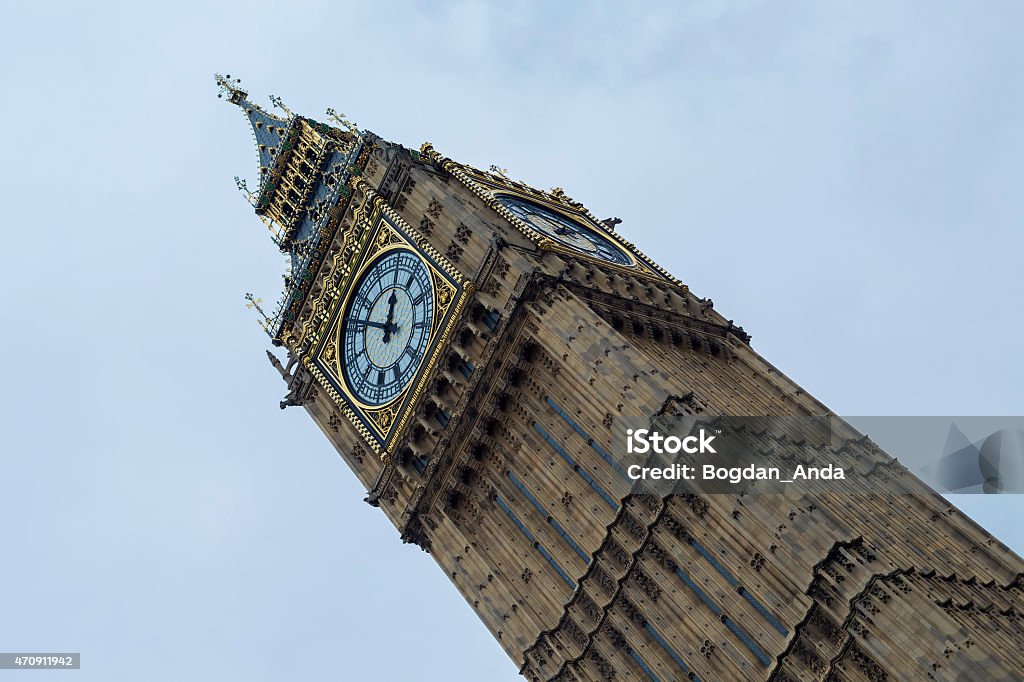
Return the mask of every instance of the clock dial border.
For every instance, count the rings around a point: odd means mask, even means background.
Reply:
[[[526,197],[521,194],[505,191],[493,193],[494,198],[517,218],[542,235],[542,240],[550,240],[558,247],[576,255],[581,255],[594,260],[624,268],[636,268],[638,264],[636,256],[616,241],[607,230],[594,224],[592,220],[578,214],[574,217],[559,209],[530,197]],[[590,233],[597,239],[606,243],[626,259],[625,263],[610,259],[595,251],[591,252],[573,245],[558,237],[549,234],[530,220],[519,215],[516,210],[508,206],[506,199],[516,200],[521,206],[532,206],[538,209],[537,213],[543,216],[541,212],[545,211],[568,222],[578,230]],[[587,241],[594,245],[594,239],[583,237]]]
[[[330,333],[334,335],[337,348],[335,363],[335,371],[344,383],[348,393],[361,409],[379,409],[391,404],[401,396],[415,380],[427,358],[437,327],[437,302],[436,287],[433,273],[421,254],[399,243],[393,243],[373,254],[371,259],[367,260],[353,278],[351,289],[347,296],[345,307],[340,310],[337,324],[332,326]],[[343,336],[346,314],[354,296],[367,275],[385,258],[393,252],[403,252],[410,253],[419,260],[426,270],[430,286],[431,306],[431,319],[423,354],[419,357],[411,379],[391,398],[379,403],[369,403],[363,400],[350,385],[352,377],[346,377],[344,363]]]
[[[486,173],[470,166],[456,162],[440,154],[427,143],[421,149],[421,156],[454,177],[542,249],[594,261],[614,270],[672,284],[688,292],[688,286],[651,259],[617,232],[603,227],[598,219],[582,205],[555,194],[543,192],[493,173]],[[565,246],[537,231],[506,208],[496,196],[500,194],[513,195],[548,208],[587,225],[592,225],[636,261],[634,266],[622,266]]]
[[[329,394],[341,413],[349,420],[371,448],[387,462],[398,438],[411,418],[413,408],[438,364],[441,352],[450,340],[454,327],[474,290],[473,283],[463,275],[418,232],[407,223],[375,192],[369,191],[358,224],[359,243],[349,263],[356,269],[351,269],[323,327],[324,331],[303,363],[318,382]],[[391,400],[381,405],[366,405],[348,389],[340,363],[339,334],[343,316],[362,277],[387,251],[403,249],[413,252],[427,269],[433,284],[434,314],[426,351],[412,380]]]

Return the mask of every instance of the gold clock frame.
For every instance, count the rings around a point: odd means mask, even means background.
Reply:
[[[316,344],[304,359],[303,363],[374,451],[385,461],[389,461],[399,437],[411,419],[414,407],[434,370],[460,316],[474,290],[473,282],[466,278],[417,231],[413,228],[377,194],[367,188],[362,188],[367,194],[368,210],[360,211],[360,243],[353,261],[357,266],[344,283]],[[350,391],[344,379],[339,342],[341,322],[357,284],[368,268],[387,252],[400,249],[412,251],[430,272],[434,310],[427,350],[413,379],[396,397],[384,404],[373,406],[364,403]]]
[[[561,252],[575,256],[581,256],[600,263],[613,266],[632,272],[643,269],[642,262],[633,249],[624,246],[614,237],[614,233],[602,227],[586,213],[579,211],[567,211],[564,205],[557,205],[531,194],[511,188],[497,189],[491,191],[492,198],[515,219],[517,228],[525,232],[524,227],[532,233],[531,237],[542,249]],[[631,261],[630,265],[619,264],[609,260],[593,256],[581,249],[575,249],[538,230],[529,223],[515,215],[500,199],[504,196],[522,199],[529,203],[546,209],[590,231],[601,235],[628,257]],[[502,211],[503,217],[510,217]]]
[[[638,248],[615,231],[608,228],[581,204],[573,201],[558,187],[549,192],[543,192],[495,173],[486,173],[470,166],[453,161],[437,152],[430,143],[423,143],[420,152],[421,157],[436,164],[454,177],[543,250],[557,252],[576,258],[584,258],[625,274],[636,275],[686,288],[686,285],[644,254]],[[510,195],[540,205],[603,235],[629,254],[635,265],[626,266],[590,256],[583,252],[564,245],[536,230],[509,210],[499,199],[499,195]]]

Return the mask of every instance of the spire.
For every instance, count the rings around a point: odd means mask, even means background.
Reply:
[[[242,109],[252,128],[259,156],[261,186],[270,170],[287,134],[294,116],[289,112],[289,119],[280,118],[265,111],[260,107],[248,100],[248,93],[240,88],[240,79],[232,79],[230,75],[215,74],[215,79],[220,91],[217,97],[222,98],[227,96],[228,101]]]

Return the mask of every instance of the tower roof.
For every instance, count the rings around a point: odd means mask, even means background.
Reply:
[[[220,90],[219,97],[227,96],[229,102],[238,106],[243,112],[250,123],[257,148],[259,160],[260,185],[261,189],[268,176],[285,139],[296,117],[281,118],[267,112],[258,105],[248,100],[248,93],[239,87],[240,79],[232,80],[230,75],[223,76],[217,73],[215,78]]]
[[[278,248],[289,257],[289,271],[285,278],[285,292],[274,313],[264,316],[267,333],[278,343],[282,327],[295,319],[309,290],[315,273],[324,260],[323,241],[331,239],[344,213],[344,206],[338,205],[353,196],[348,181],[353,174],[358,176],[368,161],[363,133],[350,122],[328,110],[328,116],[342,127],[334,127],[307,117],[294,115],[279,99],[271,95],[270,101],[286,115],[276,117],[249,100],[247,92],[241,89],[239,80],[216,74],[219,96],[240,107],[249,122],[257,147],[259,162],[259,189],[254,193],[249,191],[244,181],[236,178],[236,182],[257,214],[269,229]]]

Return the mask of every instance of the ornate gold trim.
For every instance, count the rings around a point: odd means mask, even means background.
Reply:
[[[543,192],[521,183],[513,182],[502,176],[486,173],[443,156],[428,142],[421,146],[420,157],[435,164],[458,180],[543,250],[562,253],[574,257],[590,258],[584,253],[567,247],[538,232],[511,212],[496,198],[495,192],[515,195],[543,205],[579,222],[581,217],[625,250],[635,262],[635,266],[624,266],[601,259],[592,259],[604,266],[629,274],[635,274],[683,287],[684,283],[668,272],[618,233],[609,229],[595,216],[581,204],[573,201],[558,188],[550,192]]]
[[[387,463],[401,435],[409,423],[415,408],[468,301],[475,290],[472,281],[467,278],[421,234],[404,220],[366,181],[359,178],[352,182],[353,189],[364,193],[364,200],[356,210],[353,231],[358,241],[349,263],[344,259],[345,247],[338,250],[329,272],[324,275],[322,285],[333,288],[333,294],[317,302],[317,312],[305,323],[311,327],[303,336],[312,342],[310,352],[303,357],[303,363],[374,451]],[[336,336],[355,285],[368,267],[385,253],[397,249],[408,249],[420,258],[431,274],[435,312],[428,348],[414,378],[402,392],[386,404],[377,406],[366,405],[348,390],[340,362]],[[344,279],[335,288],[334,279],[339,269]]]

